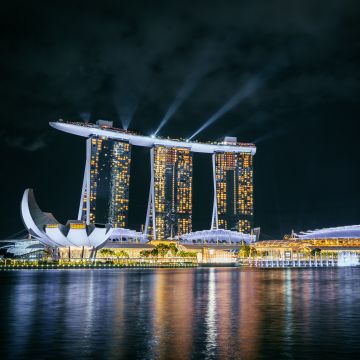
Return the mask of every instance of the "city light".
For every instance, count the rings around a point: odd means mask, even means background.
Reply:
[[[79,217],[87,223],[108,223],[116,228],[120,227],[124,229],[127,225],[127,218],[129,202],[130,167],[131,151],[131,145],[125,142],[118,141],[111,139],[93,136],[88,139],[89,154],[88,163],[85,169],[82,197],[82,209],[79,210]],[[103,189],[109,189],[104,193]],[[104,198],[106,200],[104,206]]]
[[[192,227],[192,154],[189,149],[181,148],[171,148],[163,146],[155,146],[154,155],[154,171],[153,175],[154,179],[154,200],[156,239],[166,239],[192,232]]]
[[[234,231],[239,234],[250,234],[252,227],[253,205],[253,178],[252,158],[257,149],[251,144],[238,143],[236,137],[226,137],[224,141],[213,143],[190,142],[190,139],[168,139],[158,138],[151,131],[147,137],[112,127],[112,123],[102,120],[95,127],[91,124],[68,122],[51,123],[52,126],[60,130],[87,137],[87,158],[78,219],[91,223],[108,223],[115,228],[126,228],[129,209],[131,146],[151,147],[151,184],[144,236],[153,234],[153,239],[160,240],[179,238],[192,233],[193,152],[212,154],[214,160],[212,181],[216,192],[211,229],[227,231]],[[229,233],[223,234],[217,233],[213,241],[233,241],[233,236]],[[102,136],[102,131],[106,131],[106,136]],[[196,236],[191,241],[200,239]],[[205,237],[209,240],[208,233]]]
[[[213,220],[217,228],[230,230],[234,229],[241,233],[250,233],[252,228],[253,206],[253,175],[252,154],[225,152],[215,153],[215,170],[217,202],[214,212],[217,211],[217,215]],[[231,208],[228,204],[232,204]]]

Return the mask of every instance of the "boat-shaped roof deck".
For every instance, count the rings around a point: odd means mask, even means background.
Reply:
[[[183,139],[174,139],[151,136],[145,136],[132,131],[106,126],[88,123],[56,121],[58,122],[50,122],[50,126],[58,130],[87,138],[94,135],[104,137],[115,139],[128,142],[133,145],[152,148],[151,147],[158,145],[169,147],[178,147],[187,148],[193,152],[204,153],[227,152],[232,152],[249,153],[253,155],[256,153],[256,145],[249,143],[215,142],[204,142],[190,141]]]

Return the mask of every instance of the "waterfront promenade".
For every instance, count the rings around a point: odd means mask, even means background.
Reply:
[[[198,266],[197,258],[177,258],[127,258],[116,260],[85,260],[79,259],[71,261],[43,261],[33,260],[33,261],[17,259],[18,260],[2,259],[0,262],[0,270],[15,269],[96,269],[119,268],[185,268]]]

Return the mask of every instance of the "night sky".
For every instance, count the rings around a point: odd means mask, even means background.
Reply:
[[[237,136],[240,141],[255,142],[258,148],[255,158],[255,225],[261,227],[264,235],[277,238],[291,231],[360,223],[360,159],[358,122],[360,118],[360,8],[359,1],[291,1],[287,0],[241,1],[129,1],[123,4],[119,1],[81,2],[13,1],[1,5],[0,20],[0,84],[1,218],[0,239],[23,229],[20,214],[20,202],[24,188],[33,187],[41,209],[52,212],[61,221],[77,218],[85,156],[85,139],[59,132],[49,127],[48,122],[61,118],[72,121],[105,119],[113,120],[116,127],[124,125],[148,135],[155,131],[172,104],[177,108],[158,134],[163,136],[189,137],[234,96],[242,97],[231,109],[197,136],[197,140],[216,140],[226,135]],[[144,221],[149,187],[149,153],[147,149],[133,148],[133,157],[130,194],[130,227],[138,230]],[[210,227],[212,201],[211,164],[209,155],[194,154],[194,203],[193,228],[198,230]]]

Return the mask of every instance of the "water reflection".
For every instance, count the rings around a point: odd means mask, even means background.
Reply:
[[[193,329],[192,323],[193,313],[193,280],[194,272],[186,270],[174,270],[169,272],[158,271],[155,278],[155,290],[153,302],[153,336],[154,346],[152,358],[161,359],[184,359],[188,358],[188,354],[191,353]]]
[[[209,271],[208,281],[207,302],[206,325],[206,350],[205,354],[209,359],[215,355],[216,343],[217,332],[216,319],[216,293],[215,272],[215,268],[210,268]]]
[[[123,359],[201,359],[322,358],[326,353],[328,358],[354,356],[360,352],[358,333],[360,322],[360,293],[355,285],[360,279],[360,268],[254,270],[222,268],[199,269],[112,270],[34,271],[12,271],[0,273],[2,291],[0,297],[0,357],[18,359],[33,358],[40,359],[71,358],[75,356],[79,359],[94,358]]]

